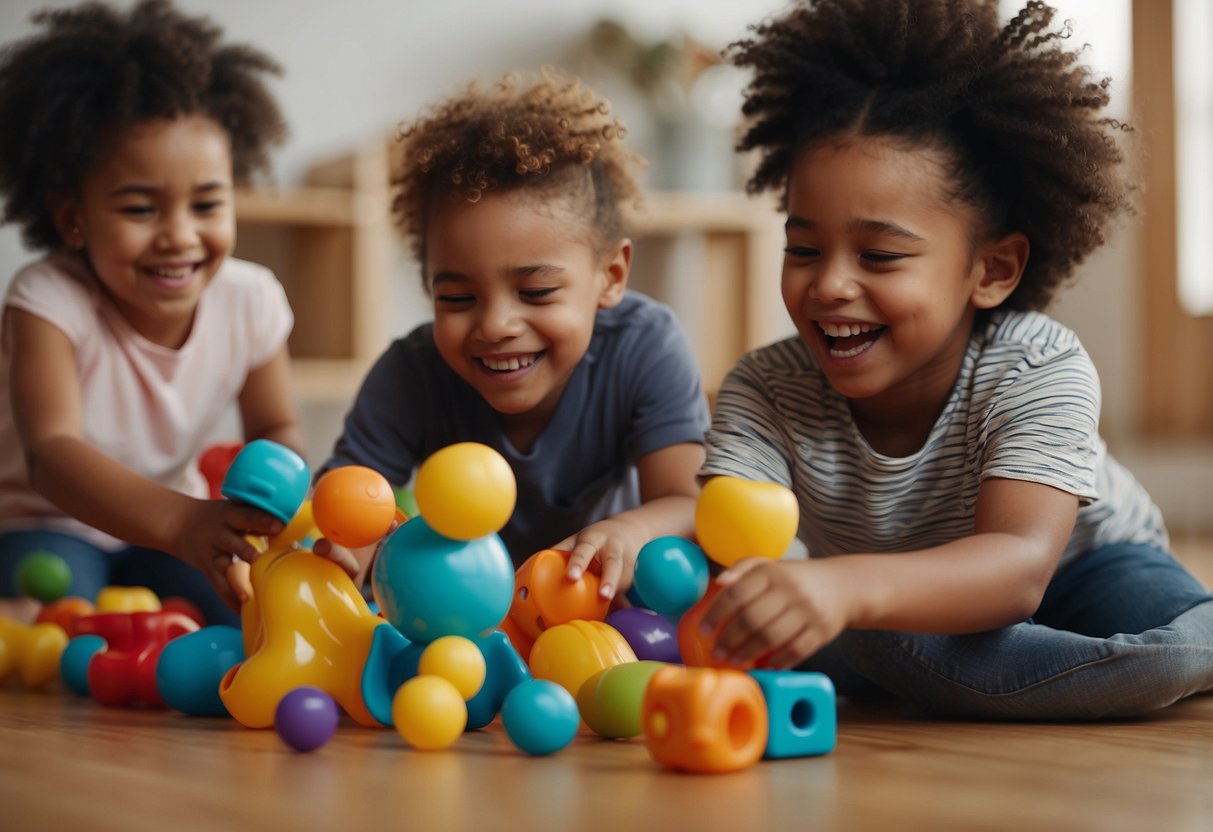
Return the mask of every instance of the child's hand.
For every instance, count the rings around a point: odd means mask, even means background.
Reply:
[[[266,536],[279,533],[284,525],[271,515],[250,506],[223,500],[193,500],[178,535],[175,554],[183,560],[203,572],[218,594],[235,610],[246,599],[238,598],[226,575],[234,557],[251,563],[259,556],[259,550],[246,539],[245,535]]]
[[[755,558],[741,561],[716,578],[723,588],[701,621],[701,629],[705,635],[717,633],[715,651],[717,659],[739,665],[755,659],[764,667],[779,669],[795,666],[812,655],[839,635],[848,623],[846,593],[832,578],[833,570],[819,568],[824,564],[812,560],[783,562]]]
[[[337,544],[326,538],[318,538],[311,549],[317,555],[332,560],[339,566],[353,579],[357,579],[362,571],[362,563],[353,550]],[[366,547],[373,550],[374,547]]]
[[[631,586],[636,560],[640,549],[649,539],[640,527],[619,515],[589,526],[551,548],[570,551],[566,574],[570,580],[578,580],[587,569],[592,569],[601,575],[599,594],[605,598],[614,598],[617,593],[624,592]]]

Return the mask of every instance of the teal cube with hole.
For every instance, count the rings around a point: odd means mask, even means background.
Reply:
[[[764,754],[764,759],[774,759],[825,755],[836,746],[837,710],[835,687],[827,675],[817,672],[753,670],[749,674],[759,683],[768,708],[769,722],[768,739]]]

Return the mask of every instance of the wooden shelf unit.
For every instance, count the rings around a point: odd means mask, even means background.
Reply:
[[[297,319],[290,341],[296,392],[301,401],[340,402],[351,398],[371,364],[394,335],[391,304],[391,264],[398,239],[390,221],[387,147],[380,144],[314,167],[301,188],[240,190],[237,195],[238,243],[236,254],[272,267],[283,284]],[[692,341],[708,390],[714,391],[729,368],[744,351],[770,340],[781,311],[778,274],[782,245],[782,227],[773,206],[736,193],[693,193],[650,192],[628,220],[638,248],[653,241],[692,233],[704,241],[702,268],[695,276],[698,309],[713,311]]]

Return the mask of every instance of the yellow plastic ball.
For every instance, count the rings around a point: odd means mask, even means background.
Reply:
[[[96,613],[103,613],[120,612],[124,613],[137,612],[157,612],[161,610],[160,598],[150,588],[139,586],[110,586],[102,587],[95,600]]]
[[[438,750],[450,746],[463,734],[467,723],[467,706],[458,689],[447,679],[437,676],[420,675],[406,681],[397,691],[393,699],[392,714],[395,729],[408,744],[419,750]]]
[[[776,483],[751,481],[727,476],[716,476],[705,485],[698,499],[695,514],[695,528],[698,543],[713,560],[727,568],[743,558],[752,557],[779,559],[786,553],[796,534],[799,516],[797,500],[790,490]]]
[[[508,521],[514,509],[517,493],[515,477],[508,463],[497,451],[481,443],[463,442],[442,448],[426,459],[418,470],[414,487],[414,497],[420,514],[433,530],[446,537],[457,540],[471,540],[499,531]]]
[[[469,700],[480,691],[486,676],[486,663],[480,648],[468,638],[452,635],[439,638],[427,646],[420,657],[418,669],[420,675],[432,675],[444,678],[454,685],[464,700]]]

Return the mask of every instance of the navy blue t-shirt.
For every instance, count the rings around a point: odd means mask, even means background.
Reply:
[[[381,472],[394,486],[410,483],[416,467],[432,453],[455,442],[477,441],[496,449],[510,463],[518,483],[518,499],[513,517],[500,534],[517,567],[536,551],[550,547],[592,523],[640,504],[635,462],[644,455],[683,442],[702,442],[710,420],[699,372],[683,330],[669,307],[629,290],[619,305],[598,312],[589,349],[575,369],[550,421],[527,454],[516,451],[506,437],[498,414],[443,361],[434,343],[431,324],[424,324],[391,344],[369,372],[346,419],[342,435],[321,471],[343,465],[363,465]]]

